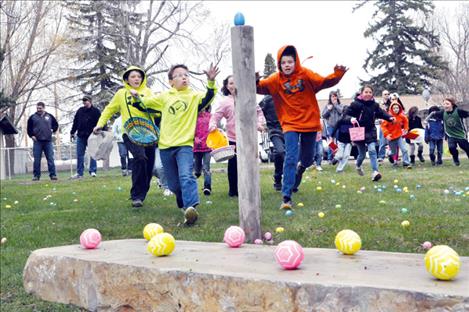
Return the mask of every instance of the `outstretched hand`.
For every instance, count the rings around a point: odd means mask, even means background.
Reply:
[[[204,70],[204,72],[206,75],[208,80],[213,81],[219,73],[220,72],[218,67],[216,65],[214,66],[212,62],[208,70]]]
[[[335,72],[340,71],[346,73],[344,72],[348,71],[348,68],[346,66],[340,65],[335,65],[334,70]]]

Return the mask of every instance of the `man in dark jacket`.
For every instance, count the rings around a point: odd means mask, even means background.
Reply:
[[[283,169],[285,153],[285,143],[283,134],[281,126],[278,120],[273,101],[271,96],[267,94],[259,104],[262,110],[266,120],[268,130],[269,138],[273,145],[273,153],[275,170],[274,171],[274,187],[276,191],[281,191],[282,187],[282,181]]]
[[[75,179],[79,179],[83,177],[84,169],[84,157],[88,139],[97,123],[101,115],[100,110],[93,106],[91,97],[86,95],[82,98],[83,103],[83,107],[79,108],[75,115],[71,132],[71,141],[75,140],[75,133],[77,133],[76,143],[77,147],[77,173],[70,178]],[[96,173],[97,167],[96,160],[90,157],[89,172],[92,177],[96,177]]]
[[[30,116],[27,123],[27,134],[33,141],[33,155],[34,159],[33,172],[33,181],[39,181],[41,174],[41,160],[43,150],[47,161],[49,175],[51,180],[57,180],[56,171],[54,161],[54,153],[52,141],[52,133],[55,133],[58,129],[58,124],[56,118],[45,111],[45,104],[42,102],[37,102],[37,112]]]

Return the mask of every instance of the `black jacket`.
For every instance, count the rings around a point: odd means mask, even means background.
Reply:
[[[347,109],[346,115],[350,117],[355,117],[358,121],[360,126],[365,127],[365,143],[377,142],[377,133],[375,125],[375,121],[377,118],[386,120],[391,122],[391,116],[379,107],[379,104],[374,101],[374,99],[367,101],[357,98],[351,103]]]
[[[52,141],[52,133],[58,131],[58,125],[57,121],[54,116],[46,112],[41,116],[40,114],[36,113],[30,116],[27,123],[27,132],[29,137],[35,136],[38,141]]]
[[[414,116],[414,118],[412,119],[410,118],[408,119],[409,123],[409,130],[411,130],[417,128],[423,128],[422,121],[421,123],[421,118],[418,116]]]
[[[94,127],[96,126],[99,119],[102,113],[96,107],[92,106],[89,108],[84,107],[79,108],[74,117],[73,124],[71,131],[71,135],[74,135],[76,131],[78,136],[83,139],[88,139],[88,138],[92,132]]]
[[[351,143],[350,135],[349,133],[349,129],[353,126],[350,121],[350,117],[343,114],[342,116],[337,122],[335,126],[331,135],[334,138],[338,130],[338,134],[337,139],[339,142],[346,143]]]
[[[272,96],[268,95],[266,95],[259,104],[262,110],[265,117],[268,130],[269,134],[269,138],[272,138],[274,136],[278,136],[283,137],[283,132],[275,110],[274,102],[273,101]]]

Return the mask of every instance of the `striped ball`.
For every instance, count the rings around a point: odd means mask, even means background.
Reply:
[[[453,249],[448,246],[444,245],[439,245],[431,248],[426,254],[424,259],[426,268],[428,272],[438,279],[443,280],[450,280],[456,277],[459,271],[461,263],[459,256]]]
[[[173,236],[171,234],[167,233],[159,233],[161,234],[156,234],[149,242],[147,246],[147,250],[152,254],[159,257],[162,256],[166,256],[171,254],[175,248],[175,240]]]
[[[154,223],[150,223],[146,225],[143,230],[143,234],[144,238],[148,241],[152,239],[151,238],[157,234],[163,233],[164,231],[163,227],[161,225]]]
[[[300,265],[304,258],[304,252],[302,246],[295,241],[291,240],[287,240],[280,243],[275,250],[274,255],[277,262],[285,269],[289,270],[296,269]]]
[[[100,243],[102,238],[100,232],[97,230],[92,228],[86,230],[81,233],[80,238],[80,243],[83,248],[88,249],[95,249]]]
[[[228,246],[232,248],[236,248],[240,246],[244,243],[245,239],[245,233],[243,229],[241,227],[237,226],[231,226],[225,231],[224,236],[224,241]]]
[[[338,250],[344,254],[348,255],[352,255],[359,251],[361,247],[361,239],[359,235],[355,232],[351,230],[346,229],[341,231],[336,235],[335,240],[335,245]]]

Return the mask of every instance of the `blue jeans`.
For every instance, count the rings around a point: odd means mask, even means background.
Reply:
[[[78,137],[76,142],[77,146],[77,173],[79,176],[83,176],[84,170],[84,158],[87,145],[87,139]],[[96,173],[97,167],[96,160],[90,157],[89,171],[90,175],[92,172]]]
[[[435,157],[434,152],[435,154],[435,148],[437,151],[437,159],[440,163],[442,161],[443,149],[443,139],[437,140],[432,139],[432,140],[429,141],[429,153],[430,157],[433,162],[435,161]]]
[[[184,210],[189,207],[194,207],[199,204],[199,198],[197,186],[197,182],[193,173],[193,151],[191,146],[180,146],[160,150],[160,154],[163,166],[165,170],[169,188],[176,196],[177,204],[179,208],[184,208]]]
[[[282,196],[291,198],[292,190],[295,183],[296,172],[298,161],[300,161],[300,165],[306,168],[312,165],[315,152],[316,132],[286,132],[284,135],[286,152],[283,173]]]
[[[117,142],[121,165],[121,169],[124,170],[129,169],[127,170],[132,170],[131,167],[131,162],[129,157],[129,153],[127,148],[124,142]]]
[[[47,160],[48,169],[50,177],[56,176],[56,171],[54,161],[54,153],[53,146],[51,141],[33,141],[33,155],[34,159],[33,168],[33,173],[34,177],[41,177],[41,164],[42,152],[44,151],[45,156]]]
[[[153,175],[157,177],[158,178],[162,188],[164,189],[168,189],[168,183],[166,177],[166,176],[161,159],[160,151],[157,147],[155,150],[155,158],[154,162]]]
[[[392,157],[398,153],[397,148],[398,146],[400,151],[401,149],[403,162],[405,165],[409,165],[410,163],[409,155],[407,149],[405,140],[401,137],[397,138],[397,139],[389,141],[389,145],[391,150],[391,155]]]
[[[376,156],[380,159],[384,159],[386,156],[386,146],[389,144],[384,136],[380,126],[377,127],[377,128],[379,139],[379,143],[378,156]]]
[[[211,181],[210,162],[211,156],[210,152],[194,152],[194,174],[196,178],[200,177],[203,170],[204,180],[204,189],[208,189],[211,190]]]
[[[274,165],[275,169],[274,170],[274,179],[275,183],[281,183],[282,179],[284,162],[285,156],[285,145],[284,138],[283,136],[275,135],[270,138],[271,141],[273,145],[273,149]]]
[[[370,158],[370,164],[372,168],[373,171],[378,171],[377,153],[376,150],[376,142],[371,142],[367,144],[364,142],[356,142],[356,145],[359,153],[356,162],[356,166],[360,168],[366,156],[366,152],[368,149],[368,153]]]
[[[313,157],[316,164],[316,166],[321,166],[321,163],[323,159],[324,150],[323,145],[322,138],[320,141],[316,141],[315,144],[315,152],[314,157]],[[330,150],[329,148],[328,155],[329,157],[329,152]]]

